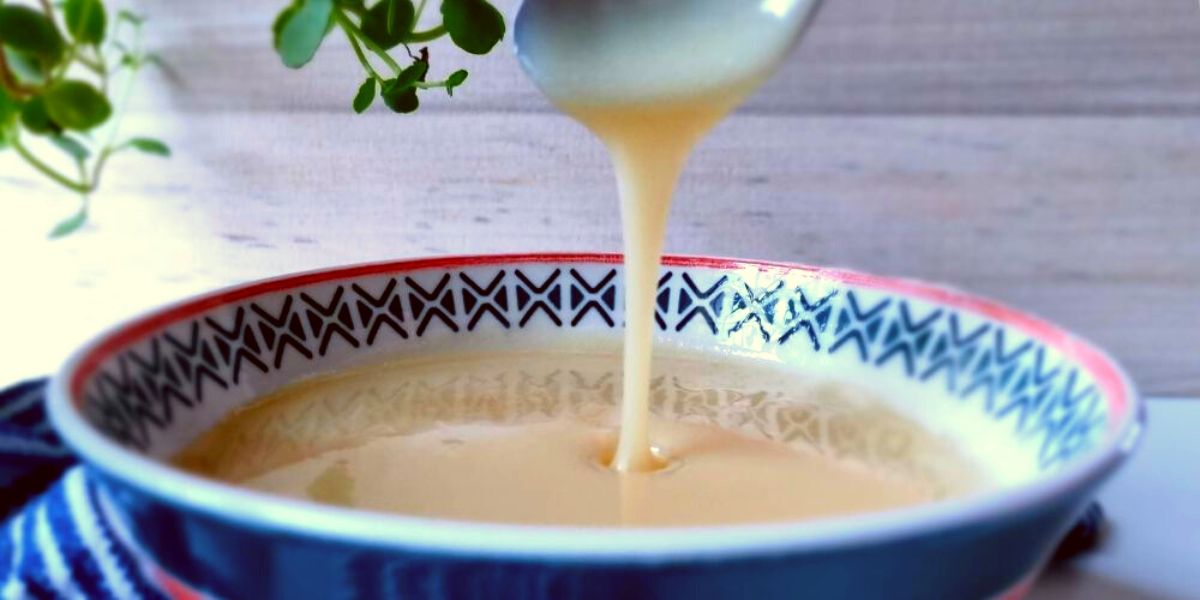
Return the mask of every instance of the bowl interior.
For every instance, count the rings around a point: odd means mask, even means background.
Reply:
[[[307,377],[403,355],[419,355],[459,349],[511,348],[598,337],[618,341],[622,324],[622,285],[619,255],[540,255],[435,259],[363,266],[287,277],[235,288],[174,306],[122,326],[81,352],[64,373],[74,408],[107,442],[163,462],[230,412],[283,385]],[[703,352],[734,353],[878,390],[898,410],[959,441],[1000,487],[1017,486],[1047,477],[1115,443],[1132,421],[1134,399],[1128,383],[1111,361],[1090,346],[1049,325],[1003,307],[938,287],[847,272],[717,259],[667,257],[658,285],[657,343]],[[336,420],[338,407],[326,407]]]

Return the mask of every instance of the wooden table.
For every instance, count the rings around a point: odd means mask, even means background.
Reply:
[[[951,283],[1044,315],[1106,346],[1128,367],[1147,395],[1200,397],[1200,10],[1192,0],[830,0],[805,43],[774,80],[700,146],[682,182],[670,227],[668,250],[830,264]],[[427,94],[417,115],[351,114],[348,106],[361,76],[345,41],[333,37],[311,66],[297,73],[283,68],[269,46],[268,25],[283,2],[143,2],[151,45],[165,56],[170,72],[149,74],[134,101],[125,131],[165,138],[176,152],[170,161],[128,155],[114,160],[85,231],[61,241],[47,242],[44,233],[74,210],[76,199],[36,177],[9,153],[0,153],[0,282],[0,338],[6,342],[0,384],[48,372],[81,340],[120,318],[187,294],[257,277],[350,262],[432,254],[560,250],[616,250],[620,243],[612,174],[600,147],[579,127],[555,113],[524,78],[507,49],[476,59],[434,46],[434,73],[466,66],[472,77],[453,99]],[[1114,561],[1092,560],[1102,572],[1136,556],[1156,557],[1174,528],[1162,520],[1162,537],[1134,537]],[[1200,572],[1195,557],[1132,563],[1156,578],[1161,565],[1175,564],[1185,575]],[[1143,470],[1168,473],[1173,454],[1165,450],[1142,457]],[[1179,403],[1156,412],[1195,414],[1200,404]],[[1166,518],[1150,507],[1137,505],[1147,518]]]
[[[775,79],[699,148],[682,183],[670,227],[668,250],[830,264],[952,283],[1040,314],[1098,341],[1125,362],[1147,394],[1200,396],[1200,61],[1200,10],[1192,0],[830,0],[805,43]],[[0,153],[0,193],[6,209],[0,223],[0,277],[18,293],[4,293],[0,338],[24,340],[22,351],[0,362],[0,380],[51,370],[75,341],[117,318],[199,290],[287,271],[349,262],[431,254],[620,248],[611,170],[600,148],[581,128],[553,112],[521,74],[507,47],[481,59],[435,46],[434,72],[467,66],[472,77],[453,99],[430,93],[417,115],[351,114],[348,105],[362,75],[343,39],[334,37],[305,71],[285,70],[269,46],[268,26],[282,2],[191,2],[144,1],[151,46],[160,50],[172,70],[150,75],[137,96],[125,131],[164,137],[176,151],[170,161],[124,155],[113,163],[87,229],[66,241],[46,242],[43,234],[74,210],[76,199],[34,176],[9,153]]]

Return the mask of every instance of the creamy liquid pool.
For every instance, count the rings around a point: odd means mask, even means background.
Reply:
[[[824,383],[731,357],[660,356],[651,364],[654,300],[667,217],[676,181],[695,143],[771,74],[798,37],[816,4],[815,0],[526,0],[514,29],[522,65],[557,107],[589,128],[607,147],[617,174],[625,248],[625,341],[622,366],[616,353],[586,355],[557,352],[433,358],[424,362],[401,362],[293,385],[229,417],[177,457],[179,464],[198,473],[253,488],[335,505],[434,517],[509,523],[651,526],[783,521],[897,508],[961,494],[986,484],[959,450],[863,391],[844,384]]]
[[[421,516],[505,523],[580,525],[663,526],[795,520],[908,506],[964,493],[978,487],[977,470],[952,442],[934,435],[867,392],[841,383],[823,382],[738,358],[659,354],[650,384],[649,423],[655,450],[670,466],[651,472],[620,472],[606,467],[617,441],[621,373],[619,353],[583,354],[556,352],[436,357],[418,362],[395,362],[294,384],[235,412],[176,456],[177,464],[195,473],[255,489],[334,505]]]
[[[616,171],[622,218],[625,254],[625,325],[623,414],[620,441],[611,467],[621,471],[645,472],[664,466],[651,453],[647,406],[656,284],[672,194],[683,165],[696,142],[769,76],[801,34],[818,2],[811,0],[605,0],[592,1],[528,0],[517,20],[515,36],[522,65],[538,86],[559,108],[590,129],[607,147]]]

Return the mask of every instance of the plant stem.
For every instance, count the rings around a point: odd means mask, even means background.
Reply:
[[[420,0],[415,10],[413,20],[414,25],[418,22],[421,16],[426,5],[426,0]]]
[[[81,194],[87,194],[90,190],[86,182],[77,182],[60,173],[40,160],[21,143],[19,137],[14,133],[9,140],[12,146],[23,159],[33,167],[44,175],[65,187]]]
[[[349,31],[352,35],[358,39],[370,50],[377,55],[398,75],[402,70],[399,64],[383,49],[376,44],[368,37],[340,10],[336,10],[333,14],[335,19],[341,26]]]
[[[370,76],[379,81],[383,81],[383,78],[377,73],[368,60],[355,36],[344,24],[339,21],[339,24],[344,32],[358,60]]]
[[[94,184],[93,184],[90,191],[86,192],[80,192],[81,200],[81,207],[79,212],[86,214],[88,213],[90,202],[90,192],[96,189]],[[86,180],[87,174],[85,165],[81,160],[77,165],[78,172],[81,179]]]
[[[65,58],[60,65],[56,72],[52,73],[50,77],[50,81],[54,81],[62,78],[71,65],[77,58],[76,54],[77,50],[77,44],[73,43],[67,47]]]
[[[446,30],[444,25],[439,25],[429,30],[418,32],[414,32],[407,36],[405,41],[409,43],[422,43],[431,41],[440,37],[446,34]]]
[[[77,54],[74,58],[80,63],[99,76],[102,72],[103,68],[103,63],[83,54]]]
[[[114,148],[110,147],[106,147],[101,151],[93,168],[92,180],[90,187],[92,192],[98,188],[103,170],[109,157],[124,147],[124,145]]]
[[[94,62],[98,68],[97,72],[100,78],[103,93],[107,96],[109,91],[109,84],[110,76],[108,64],[104,56],[98,47],[93,46],[93,51],[95,55]]]
[[[134,65],[126,74],[125,86],[122,92],[122,96],[114,113],[113,121],[108,138],[94,165],[93,165],[89,191],[93,191],[98,188],[104,167],[109,157],[116,152],[126,147],[126,144],[114,145],[125,110],[133,88],[133,83],[140,67]]]
[[[125,73],[124,87],[113,114],[113,120],[109,130],[108,137],[92,169],[90,185],[90,191],[94,191],[99,186],[103,169],[109,157],[118,150],[122,149],[125,145],[115,146],[116,138],[130,99],[136,78],[142,64],[140,59],[141,47],[141,27],[135,27],[131,54],[139,57]]]

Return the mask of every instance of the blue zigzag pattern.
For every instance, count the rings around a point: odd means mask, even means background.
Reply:
[[[1023,439],[1040,439],[1038,458],[1042,470],[1060,464],[1090,447],[1106,421],[1106,407],[1095,385],[1076,367],[1052,362],[1047,347],[987,322],[965,328],[961,314],[936,308],[918,316],[908,300],[886,297],[871,304],[851,289],[840,309],[830,354],[854,351],[862,362],[878,366],[899,365],[907,377],[927,382],[941,378],[945,390],[963,402],[978,401],[984,413],[1001,422],[1011,422],[1014,432]]]
[[[168,426],[180,411],[186,411],[238,383],[246,374],[278,369],[288,361],[311,360],[328,352],[330,345],[370,346],[390,335],[393,341],[432,335],[460,335],[484,326],[517,329],[538,324],[566,327],[621,327],[618,270],[607,266],[567,265],[554,268],[424,272],[417,275],[337,286],[319,296],[310,290],[289,294],[264,308],[258,299],[201,318],[120,354],[88,381],[85,398],[89,417],[116,439],[134,448],[148,449],[151,431]],[[1040,441],[1040,462],[1045,469],[1069,459],[1093,443],[1106,418],[1106,404],[1084,371],[1064,363],[1040,343],[993,323],[969,323],[967,315],[896,296],[786,276],[683,268],[666,270],[659,281],[655,319],[660,330],[689,335],[708,335],[843,357],[937,386],[963,402],[976,402],[989,417],[1011,424],[1015,435]]]

